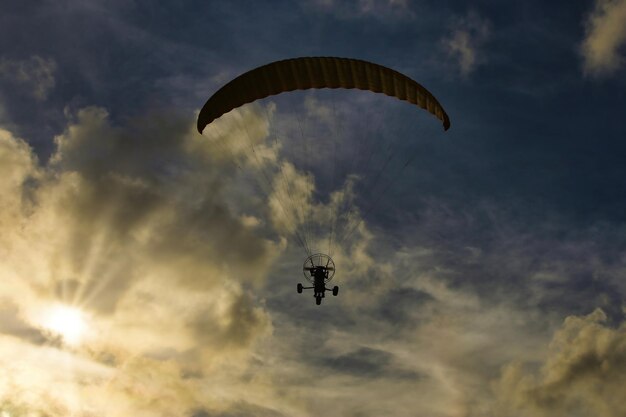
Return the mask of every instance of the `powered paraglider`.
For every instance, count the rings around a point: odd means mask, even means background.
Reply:
[[[305,263],[305,277],[312,283],[319,281],[318,290],[334,275],[333,249],[348,241],[391,186],[413,159],[415,152],[403,140],[399,149],[394,149],[394,141],[378,132],[361,133],[361,129],[376,119],[382,127],[388,124],[381,112],[355,123],[348,129],[333,99],[330,104],[307,94],[304,101],[305,121],[290,111],[303,106],[297,103],[288,103],[282,116],[276,116],[276,104],[271,102],[247,114],[248,120],[244,120],[244,112],[238,113],[239,120],[219,127],[221,120],[240,107],[268,97],[276,98],[284,93],[297,90],[360,90],[382,94],[405,101],[425,110],[437,118],[446,130],[450,127],[450,119],[438,100],[423,86],[400,72],[374,63],[350,58],[326,57],[302,57],[273,62],[248,71],[226,83],[208,99],[199,114],[197,122],[198,131],[212,138],[225,154],[229,154],[241,170],[254,169],[254,176],[267,199],[275,227],[292,235],[308,257]],[[352,92],[346,102],[371,103]],[[316,290],[315,295],[319,305],[323,292]],[[363,195],[359,201],[357,188]],[[355,112],[345,114],[359,115],[360,110]],[[298,292],[305,288],[299,284]],[[235,126],[239,133],[232,131]]]

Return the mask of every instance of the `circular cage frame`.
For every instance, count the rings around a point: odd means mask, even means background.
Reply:
[[[328,276],[325,280],[325,284],[326,283],[332,280],[335,274],[335,264],[330,256],[322,253],[316,253],[307,257],[303,264],[303,274],[310,283],[314,282],[313,278],[310,274],[311,268],[318,267],[323,267],[329,271]]]

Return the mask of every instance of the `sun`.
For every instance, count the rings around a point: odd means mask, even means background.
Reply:
[[[84,313],[78,308],[61,304],[58,304],[51,307],[47,310],[43,319],[43,326],[50,331],[62,337],[63,341],[70,345],[76,345],[81,341],[87,328]]]

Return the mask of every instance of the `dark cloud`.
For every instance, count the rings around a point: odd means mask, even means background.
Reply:
[[[237,294],[231,299],[223,312],[217,316],[212,310],[200,311],[194,319],[189,324],[200,343],[208,343],[221,349],[234,349],[248,346],[253,339],[268,325],[266,316],[262,310],[254,305],[253,299],[247,294]]]
[[[488,294],[490,298],[510,301],[551,311],[583,313],[601,305],[612,319],[621,317],[620,295],[624,290],[619,278],[624,266],[624,241],[620,226],[612,228],[602,223],[589,227],[574,228],[555,213],[544,213],[548,219],[535,218],[531,207],[526,217],[514,208],[497,206],[494,202],[476,205],[452,206],[441,202],[429,201],[418,216],[406,221],[413,225],[412,235],[402,239],[420,242],[421,246],[431,251],[420,259],[420,271],[434,273],[454,287],[470,290],[476,294]]]
[[[18,306],[14,304],[12,300],[8,299],[0,299],[0,333],[11,335],[24,340],[28,342],[40,345],[50,340],[49,335],[46,335],[42,330],[31,325],[20,316]]]
[[[353,0],[347,1],[325,0],[305,0],[300,2],[304,8],[315,12],[328,14],[336,18],[343,20],[379,19],[385,21],[396,21],[409,20],[414,17],[410,1],[406,0]]]
[[[427,303],[433,300],[432,296],[425,292],[411,288],[400,287],[392,289],[383,296],[379,302],[379,307],[375,314],[379,318],[386,321],[392,326],[405,326],[414,327],[420,320],[419,316],[414,313],[419,310]]]
[[[416,380],[424,377],[424,375],[406,368],[390,353],[382,350],[362,347],[351,352],[337,356],[322,357],[318,358],[318,364],[327,367],[340,374],[348,374],[355,377],[366,378],[386,378]]]
[[[15,84],[26,90],[27,94],[39,101],[43,101],[47,96],[55,84],[54,74],[56,69],[56,65],[54,61],[50,59],[45,59],[39,56],[35,55],[26,60],[22,61],[12,61],[5,58],[0,58],[0,79],[2,83],[3,90],[10,88],[11,84]]]
[[[242,401],[233,404],[224,411],[210,411],[203,409],[193,411],[190,417],[241,417],[255,415],[253,416],[268,417],[282,417],[286,415],[284,414],[272,409]]]

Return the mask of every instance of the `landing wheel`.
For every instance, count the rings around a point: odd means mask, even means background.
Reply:
[[[302,293],[303,289],[303,287],[301,283],[298,283],[297,286],[297,291],[298,293]]]
[[[333,296],[337,296],[339,291],[339,287],[338,286],[334,286],[332,291],[333,295]]]
[[[316,304],[319,305],[321,304],[322,298],[321,296],[317,296],[316,299]]]

